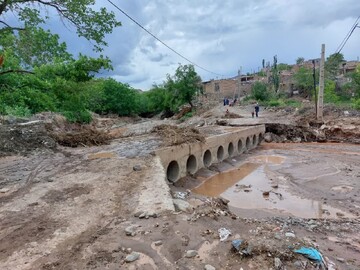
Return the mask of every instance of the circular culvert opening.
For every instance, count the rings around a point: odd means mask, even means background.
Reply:
[[[263,133],[260,133],[259,136],[259,144],[263,141],[264,137]]]
[[[196,172],[197,168],[197,161],[195,156],[194,155],[190,155],[187,160],[186,168],[188,173],[193,174]]]
[[[171,161],[168,166],[167,169],[167,179],[172,182],[174,182],[178,180],[180,173],[180,169],[179,165],[177,161]]]
[[[247,137],[246,142],[246,148],[249,149],[251,148],[251,142],[250,137]]]
[[[210,150],[206,150],[203,157],[203,162],[205,167],[209,167],[211,165],[212,157]]]
[[[234,153],[234,146],[232,142],[230,142],[228,146],[228,152],[230,158]]]
[[[224,150],[223,146],[219,146],[217,152],[217,157],[218,161],[222,161],[224,157]]]
[[[239,139],[238,144],[238,152],[241,153],[243,149],[243,143],[241,139]]]
[[[253,138],[253,145],[254,147],[257,146],[258,143],[258,139],[256,135],[254,135]]]

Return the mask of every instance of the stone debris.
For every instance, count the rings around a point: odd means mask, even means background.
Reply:
[[[140,255],[140,254],[136,252],[132,252],[132,253],[126,256],[125,261],[126,263],[130,263],[135,261],[139,259]]]
[[[188,250],[185,255],[186,258],[192,258],[198,255],[198,252],[195,250]]]

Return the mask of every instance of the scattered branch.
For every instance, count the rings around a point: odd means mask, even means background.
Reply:
[[[22,73],[31,74],[35,74],[34,72],[25,70],[19,70],[9,69],[11,70],[1,71],[0,72],[0,76],[10,73]]]

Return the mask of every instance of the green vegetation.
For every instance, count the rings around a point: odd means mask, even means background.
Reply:
[[[202,91],[201,80],[192,65],[180,65],[173,76],[168,75],[166,81],[161,85],[155,86],[148,92],[137,91],[128,85],[111,79],[98,79],[94,77],[99,71],[112,69],[111,60],[101,55],[95,58],[89,57],[81,54],[75,57],[68,52],[66,44],[61,42],[59,36],[41,27],[50,19],[48,14],[57,13],[62,22],[76,29],[78,35],[87,39],[93,44],[95,52],[100,52],[106,44],[105,36],[112,32],[113,28],[122,25],[115,18],[115,14],[104,9],[94,10],[94,0],[35,1],[31,0],[17,1],[9,0],[0,4],[0,14],[3,19],[0,23],[0,114],[19,116],[25,116],[44,111],[51,111],[62,113],[70,122],[91,122],[91,112],[102,114],[114,113],[123,116],[140,114],[145,116],[159,113],[163,111],[174,113],[183,105],[187,103],[193,106],[193,98]],[[17,16],[17,20],[7,21],[13,15]]]

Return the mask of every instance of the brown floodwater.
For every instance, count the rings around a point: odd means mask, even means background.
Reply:
[[[302,198],[289,192],[288,188],[285,184],[274,183],[270,180],[265,172],[271,170],[271,166],[278,166],[285,162],[285,157],[281,156],[265,155],[250,157],[247,162],[236,169],[218,174],[210,178],[193,190],[194,193],[214,197],[220,196],[229,200],[229,208],[236,214],[243,215],[244,210],[253,210],[257,209],[267,213],[283,215],[290,215],[305,218],[336,218],[340,216],[351,217],[351,215],[338,209],[334,208],[319,201]]]

